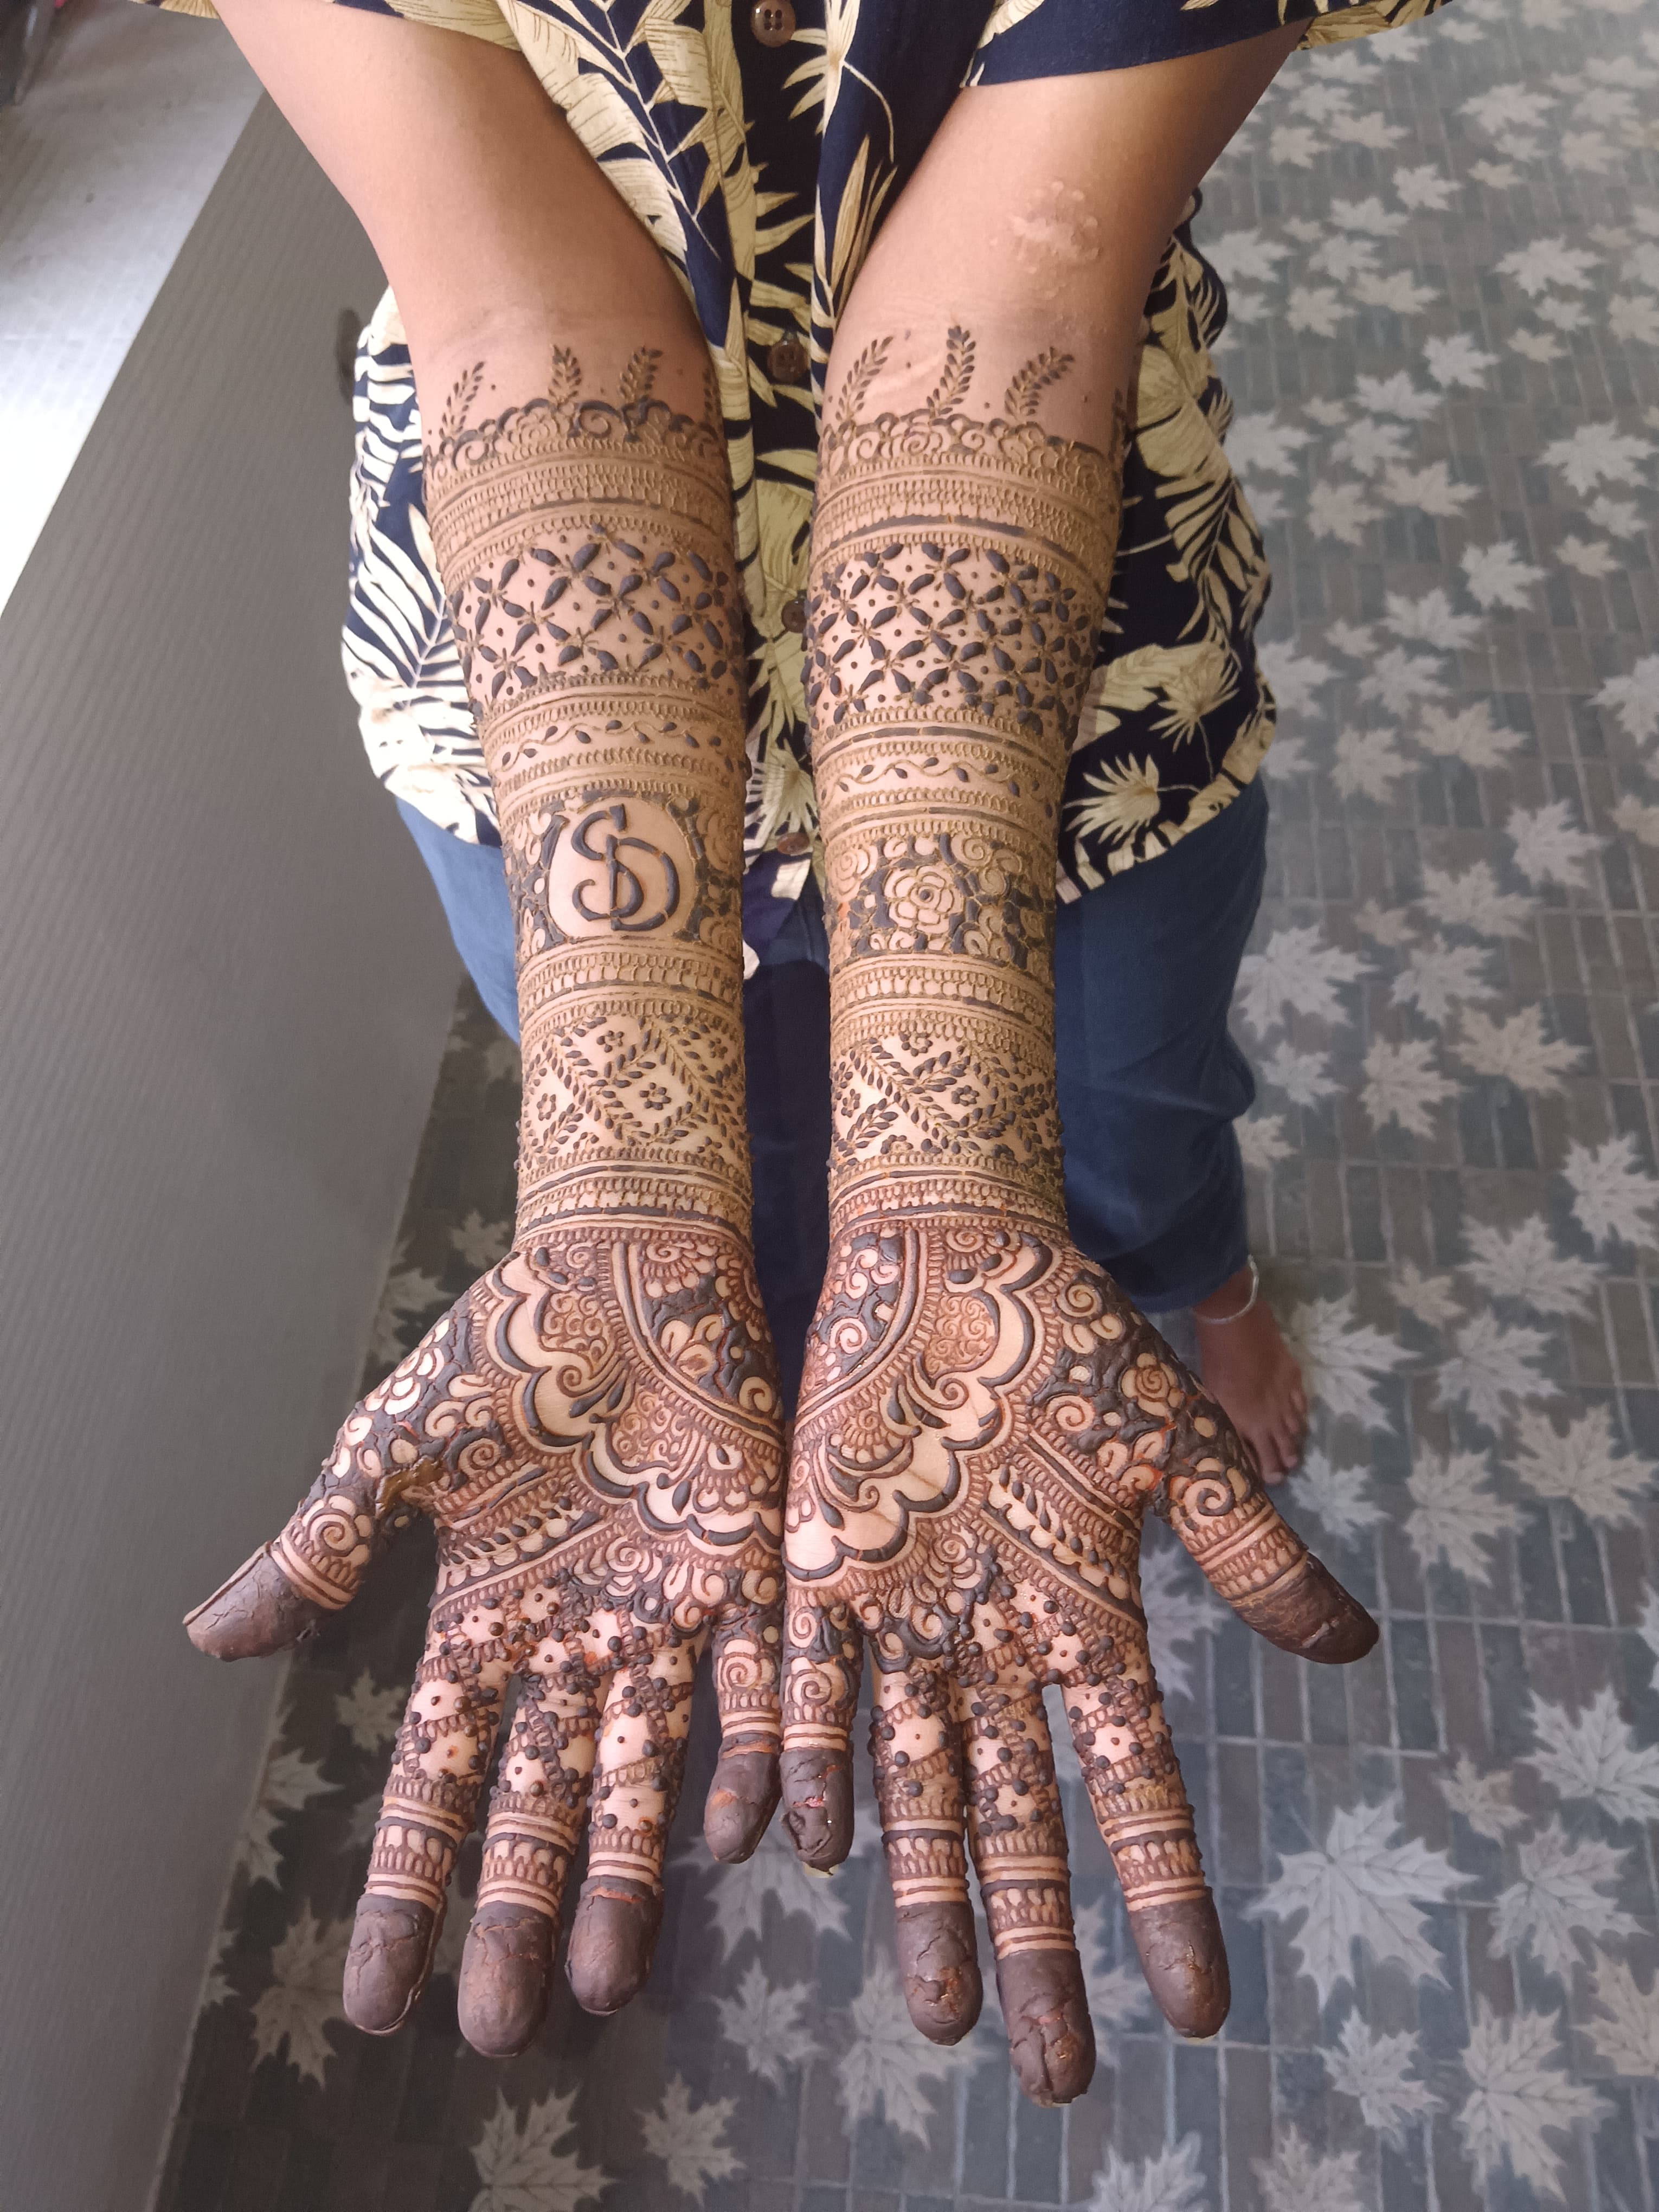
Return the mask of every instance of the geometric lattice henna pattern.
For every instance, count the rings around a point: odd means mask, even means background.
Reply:
[[[1054,1081],[1052,943],[1057,799],[1103,612],[1121,495],[1122,414],[1109,453],[1049,437],[1034,418],[1066,358],[1046,355],[1014,379],[995,417],[969,412],[974,344],[953,330],[936,392],[912,414],[860,418],[884,350],[872,347],[843,383],[823,443],[808,631],[808,690],[830,890],[834,1131],[830,1269],[808,1346],[787,1498],[783,1787],[791,1833],[811,1864],[835,1865],[851,1844],[850,1735],[866,1642],[877,1667],[872,1748],[908,1999],[921,2031],[948,2043],[971,2027],[981,1995],[965,1876],[970,1854],[981,1888],[1015,2066],[1028,2095],[1064,2102],[1088,2084],[1094,2046],[1072,1927],[1065,1835],[1042,1693],[1056,1685],[1153,1994],[1182,2033],[1212,2034],[1227,2011],[1227,1962],[1150,1659],[1137,1564],[1147,1504],[1167,1517],[1222,1597],[1281,1648],[1331,1662],[1361,1656],[1376,1630],[1268,1504],[1237,1434],[1150,1326],[1066,1237]]]
[[[589,1861],[568,1951],[571,1984],[590,2010],[615,2010],[649,1971],[698,1657],[711,1644],[723,1742],[704,1825],[717,1857],[746,1857],[775,1803],[781,1637],[781,1401],[750,1256],[741,1030],[742,632],[724,439],[711,398],[701,421],[675,415],[652,397],[654,356],[636,355],[615,402],[581,398],[579,365],[556,354],[547,398],[470,426],[477,374],[459,387],[426,458],[431,526],[496,793],[515,918],[525,1075],[515,1246],[348,1419],[318,1483],[281,1534],[191,1620],[196,1642],[225,1657],[278,1648],[354,1594],[379,1547],[416,1511],[437,1523],[439,1576],[424,1657],[398,1741],[346,1973],[347,2014],[376,2033],[405,2020],[428,1973],[453,1864],[475,1819],[512,1679],[520,1695],[490,1802],[480,1893],[460,1972],[461,2026],[481,2051],[521,2049],[544,2012],[565,1880],[586,1823]]]

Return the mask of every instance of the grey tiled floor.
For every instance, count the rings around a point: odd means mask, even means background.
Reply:
[[[1148,1607],[1231,1945],[1236,2002],[1216,2044],[1178,2047],[1143,2002],[1102,1853],[1079,1803],[1072,1833],[1103,2063],[1090,2095],[1062,2114],[1018,2101],[992,2018],[956,2053],[922,2045],[897,2002],[884,1877],[867,1841],[835,1883],[809,1881],[774,1837],[748,1870],[713,1870],[690,1840],[673,1862],[668,1936],[647,1993],[604,2025],[562,2003],[532,2053],[495,2068],[459,2044],[447,1971],[406,2035],[373,2044],[338,2018],[339,1956],[424,1595],[414,1547],[295,1668],[190,2065],[161,2212],[907,2212],[1086,2203],[1097,2212],[1655,2211],[1659,2195],[1659,1947],[1653,1859],[1659,1771],[1654,1462],[1659,1460],[1659,1028],[1653,919],[1658,893],[1659,10],[1643,1],[1462,0],[1434,23],[1292,64],[1212,182],[1200,232],[1235,301],[1221,362],[1240,410],[1231,443],[1267,530],[1278,579],[1264,633],[1281,704],[1269,897],[1242,983],[1237,1024],[1262,1081],[1247,1132],[1257,1249],[1316,1387],[1316,1443],[1290,1510],[1387,1627],[1378,1656],[1342,1674],[1302,1670],[1245,1635],[1168,1547],[1149,1549]],[[459,1016],[383,1319],[386,1360],[491,1256],[512,1206],[512,1058],[474,1006]]]

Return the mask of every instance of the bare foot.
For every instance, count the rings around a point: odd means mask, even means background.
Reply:
[[[1305,1438],[1308,1407],[1300,1369],[1282,1335],[1270,1306],[1259,1295],[1250,1310],[1245,1311],[1255,1279],[1249,1265],[1194,1308],[1201,1376],[1254,1453],[1264,1483],[1275,1486],[1297,1468]]]

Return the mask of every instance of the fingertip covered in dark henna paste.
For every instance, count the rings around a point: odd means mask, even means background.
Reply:
[[[638,1992],[648,1977],[663,1913],[663,1895],[621,1877],[589,1878],[581,1889],[570,1940],[566,1970],[574,1995],[584,2011],[604,2016],[619,2010]]]
[[[1014,2070],[1023,2094],[1037,2106],[1052,2106],[1072,2102],[1088,2088],[1096,2065],[1096,2045],[1079,1958],[1074,1949],[1043,1949],[1016,1953],[997,1962],[998,1986]]]
[[[546,1915],[507,1901],[483,1904],[476,1913],[468,1933],[458,1983],[458,2020],[467,2044],[484,2057],[511,2057],[531,2043],[546,2013],[550,1990],[557,1928]]]
[[[424,1904],[368,1893],[359,1901],[345,1968],[343,1995],[345,2017],[363,2033],[382,2035],[395,2033],[410,2018],[425,1987],[442,1917]]]
[[[983,1986],[978,1960],[975,1925],[971,1908],[965,1903],[930,1902],[898,1908],[896,1914],[896,1949],[902,1984],[913,2025],[932,2042],[947,2046],[961,2041],[976,2024],[982,2007]]]
[[[1184,2038],[1203,2041],[1218,2033],[1226,2019],[1231,2002],[1230,1974],[1222,1933],[1212,1899],[1208,1894],[1131,1911],[1128,1920],[1150,1991],[1170,2025]]]
[[[185,1616],[183,1626],[197,1650],[225,1661],[267,1655],[288,1649],[313,1632],[325,1616],[323,1608],[296,1590],[265,1545],[204,1601]]]
[[[828,1873],[842,1863],[850,1851],[854,1835],[854,1805],[850,1760],[848,1753],[815,1748],[784,1751],[779,1765],[786,1827],[799,1858],[816,1870]]]
[[[718,1763],[705,1804],[704,1836],[710,1854],[721,1864],[742,1863],[753,1855],[779,1802],[780,1787],[777,1757],[770,1750],[748,1749],[724,1753]]]

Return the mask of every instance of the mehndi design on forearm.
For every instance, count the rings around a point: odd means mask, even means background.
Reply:
[[[428,509],[498,802],[517,935],[525,1076],[516,1244],[349,1419],[317,1486],[280,1535],[192,1620],[197,1641],[224,1656],[275,1648],[350,1598],[387,1534],[421,1510],[438,1522],[439,1577],[426,1651],[397,1747],[347,1970],[348,2014],[375,2031],[400,2024],[424,1983],[457,1851],[472,1827],[512,1678],[520,1696],[490,1805],[478,1902],[460,1973],[462,2028],[481,2050],[520,2049],[544,2011],[566,1878],[587,1826],[589,1864],[570,1943],[570,1978],[589,2009],[614,2010],[644,1979],[661,1911],[663,1858],[681,1776],[696,1659],[712,1640],[723,1742],[704,1825],[718,1856],[747,1856],[775,1802],[778,1723],[781,1402],[750,1255],[741,1024],[742,616],[723,433],[711,394],[700,419],[677,415],[653,396],[654,356],[636,354],[613,401],[582,396],[578,363],[556,353],[550,396],[477,424],[465,419],[481,377],[459,385],[428,450]]]
[[[474,426],[465,422],[477,375],[459,385],[427,453],[427,507],[497,802],[516,923],[524,1067],[519,1233],[582,1211],[705,1212],[746,1227],[749,1192],[743,1114],[740,909],[744,733],[744,605],[734,553],[725,438],[712,390],[701,419],[678,415],[653,396],[656,356],[642,349],[628,366],[617,404],[582,396],[580,363],[565,349],[556,352],[549,397]]]
[[[784,1786],[793,1832],[809,1861],[834,1865],[851,1838],[848,1746],[866,1638],[879,1669],[872,1741],[908,1996],[922,2032],[949,2042],[970,2027],[980,2002],[963,1831],[980,1877],[1015,2064],[1025,2090],[1045,2103],[1074,2097],[1089,2080],[1094,2047],[1072,1932],[1065,1836],[1041,1691],[1060,1685],[1095,1814],[1118,1871],[1149,1982],[1171,2020],[1188,2033],[1212,2033],[1227,2009],[1226,1963],[1172,1743],[1151,1668],[1137,1568],[1146,1504],[1166,1514],[1221,1594],[1276,1644],[1322,1659],[1358,1656],[1376,1632],[1267,1504],[1231,1425],[1104,1274],[1067,1241],[1054,1075],[1052,948],[1058,796],[1105,601],[1121,494],[1122,405],[1105,453],[1048,434],[1036,418],[1066,357],[1048,353],[1015,376],[994,420],[972,412],[973,341],[952,331],[937,390],[913,413],[862,415],[884,349],[872,347],[847,376],[823,442],[807,672],[830,894],[835,1121],[830,1267],[808,1349],[788,1505]]]

